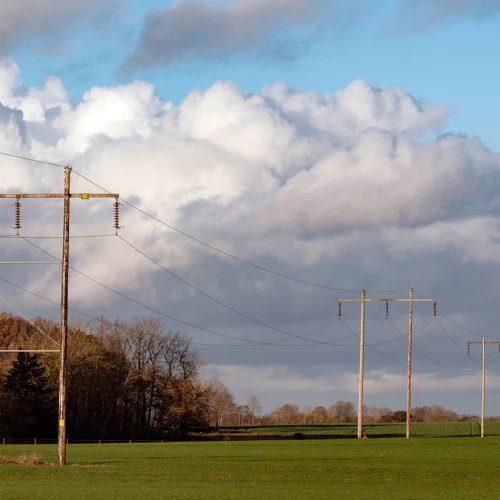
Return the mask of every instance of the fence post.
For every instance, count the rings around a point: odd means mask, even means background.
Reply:
[[[99,438],[99,446],[101,444],[101,440]]]
[[[35,437],[34,439],[34,445],[38,444],[37,443],[37,441]]]
[[[3,441],[3,445],[5,445],[5,438],[2,438]]]

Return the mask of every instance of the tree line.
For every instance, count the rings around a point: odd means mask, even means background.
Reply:
[[[262,425],[266,426],[279,425],[305,425],[347,423],[357,423],[357,411],[353,402],[340,400],[328,407],[322,406],[305,406],[301,408],[296,404],[290,403],[279,405],[270,413],[255,418],[248,405],[234,406],[226,415],[221,425],[232,426]],[[476,416],[459,417],[456,413],[439,405],[425,406],[412,408],[411,415],[411,420],[415,422],[444,422],[464,420],[477,420]],[[406,421],[406,410],[394,410],[387,407],[372,407],[364,406],[363,413],[363,423],[394,423]]]
[[[251,396],[245,404],[237,404],[234,396],[221,380],[203,378],[199,372],[205,363],[187,334],[167,330],[158,318],[135,318],[129,321],[109,321],[105,319],[71,322],[68,333],[67,412],[67,430],[69,439],[183,439],[190,431],[213,430],[221,426],[353,423],[357,420],[356,406],[350,401],[339,401],[329,406],[303,407],[290,403],[277,406],[271,413],[263,414],[259,397]],[[54,437],[57,433],[57,409],[59,354],[0,354],[0,435],[6,437]],[[6,313],[0,313],[0,349],[56,349],[60,330],[57,322],[41,318],[31,321]],[[438,405],[412,408],[412,420],[421,422],[458,421],[459,417],[455,412]],[[405,422],[406,411],[394,411],[386,407],[364,407],[364,423]]]
[[[213,422],[220,423],[235,400],[221,380],[202,378],[199,373],[204,361],[186,334],[166,330],[160,320],[153,318],[135,318],[129,321],[109,322],[103,318],[99,321],[73,321],[68,330],[67,406],[67,432],[69,438],[90,439],[154,439],[183,438],[189,430],[206,428]],[[20,354],[0,354],[0,435],[7,437],[54,437],[57,433],[57,409],[59,354]],[[31,322],[6,313],[0,313],[0,345],[2,349],[57,349],[56,342],[59,338],[59,325],[53,321],[37,318]]]

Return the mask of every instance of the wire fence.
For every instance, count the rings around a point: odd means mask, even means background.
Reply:
[[[133,439],[127,440],[94,439],[93,439],[66,439],[67,444],[127,444],[150,443],[162,443],[171,442],[168,440],[137,440]],[[2,438],[2,445],[51,445],[58,444],[57,438]]]

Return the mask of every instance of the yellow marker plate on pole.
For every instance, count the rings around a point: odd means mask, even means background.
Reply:
[[[63,419],[59,420],[59,425],[60,427],[64,427],[65,425],[65,420],[61,420]]]

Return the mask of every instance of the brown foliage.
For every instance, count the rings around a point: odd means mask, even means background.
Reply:
[[[203,363],[189,337],[178,332],[166,331],[158,318],[135,318],[129,322],[79,321],[71,323],[68,334],[68,381],[67,410],[68,432],[69,437],[131,439],[162,438],[184,432],[201,421],[206,425],[206,404],[201,401],[203,393],[199,386],[199,369]],[[0,355],[0,431],[7,436],[30,437],[29,428],[35,428],[32,421],[40,422],[41,416],[31,412],[2,389],[2,379],[10,369],[14,355]],[[3,347],[28,348],[54,348],[54,344],[43,334],[22,318],[3,313],[0,317],[0,343]],[[47,354],[41,358],[50,389],[57,395],[59,366],[59,356]],[[42,330],[55,339],[59,337],[58,324],[38,318],[34,321]],[[56,418],[51,416],[48,420],[54,424],[46,432],[52,436],[56,431]],[[51,401],[48,406],[57,408]]]
[[[41,463],[41,455],[35,453],[31,453],[29,454],[25,454],[18,457],[15,461],[16,463],[24,465],[40,465]]]

